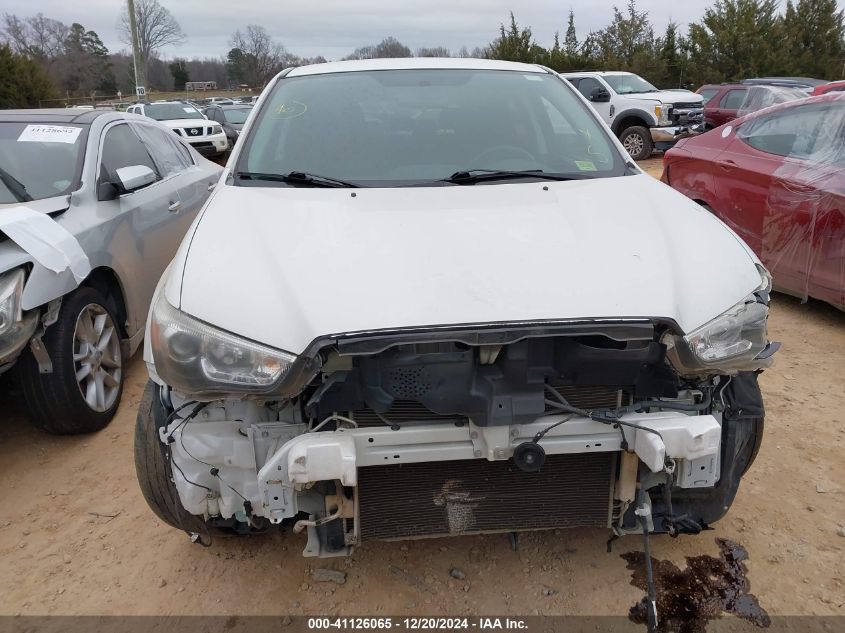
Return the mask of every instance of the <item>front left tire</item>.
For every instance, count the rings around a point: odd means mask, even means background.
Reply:
[[[633,126],[625,129],[619,137],[622,144],[631,157],[635,160],[644,160],[650,157],[654,149],[654,143],[648,128],[641,126]]]
[[[170,462],[166,455],[165,447],[159,438],[158,429],[166,424],[168,415],[158,396],[155,383],[148,381],[140,404],[135,427],[134,456],[137,479],[143,495],[149,507],[158,518],[172,527],[189,532],[205,534],[208,530],[203,519],[187,512],[182,505],[173,478]]]
[[[120,403],[124,382],[123,359],[117,318],[110,301],[93,288],[83,287],[64,297],[56,323],[48,327],[43,337],[43,342],[52,363],[52,373],[40,373],[38,364],[30,349],[22,355],[18,374],[29,417],[34,426],[48,433],[60,435],[88,433],[101,430],[112,420]]]

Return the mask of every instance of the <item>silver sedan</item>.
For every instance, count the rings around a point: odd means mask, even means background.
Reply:
[[[123,388],[123,365],[142,341],[148,306],[158,281],[196,215],[217,182],[222,169],[198,155],[167,128],[151,120],[109,111],[76,110],[0,111],[0,374],[14,368],[33,424],[46,431],[61,434],[88,432],[105,427],[116,412]]]

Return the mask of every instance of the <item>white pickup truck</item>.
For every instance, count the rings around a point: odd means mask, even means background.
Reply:
[[[703,132],[703,99],[700,95],[684,90],[660,90],[637,75],[627,72],[612,72],[590,71],[565,73],[560,74],[576,87],[620,140],[627,151],[636,161],[648,158],[654,149],[665,150],[673,146],[679,139]]]

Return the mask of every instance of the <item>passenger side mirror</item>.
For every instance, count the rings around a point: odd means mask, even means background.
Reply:
[[[156,173],[146,165],[133,165],[116,169],[116,175],[119,182],[118,185],[122,192],[131,192],[152,184],[156,179]]]
[[[610,102],[610,93],[605,89],[601,87],[597,87],[590,93],[589,100],[593,102]]]

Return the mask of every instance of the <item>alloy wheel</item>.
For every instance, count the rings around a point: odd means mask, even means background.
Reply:
[[[119,336],[112,318],[102,306],[93,303],[85,306],[78,315],[74,332],[73,351],[73,360],[77,383],[84,400],[91,409],[98,412],[105,412],[113,406],[118,396],[122,379],[122,361]]]
[[[644,147],[644,141],[640,135],[636,134],[630,134],[624,139],[623,146],[630,155],[635,156],[642,152]]]

